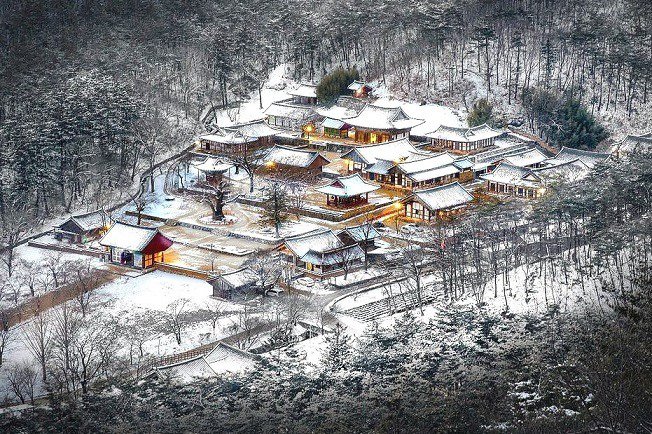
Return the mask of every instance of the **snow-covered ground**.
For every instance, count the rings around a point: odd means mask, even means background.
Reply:
[[[281,64],[274,69],[270,74],[268,79],[262,90],[262,94],[260,100],[257,92],[251,95],[250,99],[241,103],[237,109],[222,110],[218,112],[217,125],[222,126],[229,126],[237,123],[241,123],[263,118],[264,116],[263,111],[271,104],[291,97],[287,92],[293,84],[292,81],[285,77],[289,67],[285,64]],[[262,99],[262,109],[260,105]]]
[[[234,333],[229,329],[236,321],[237,313],[242,309],[241,305],[211,298],[212,288],[206,281],[159,271],[155,271],[136,278],[122,277],[100,287],[91,294],[91,302],[96,312],[105,318],[114,320],[120,323],[124,332],[120,338],[120,356],[127,356],[134,333],[142,343],[145,354],[152,357],[174,354],[219,340]],[[30,323],[29,321],[11,329],[10,341],[5,349],[3,364],[0,370],[0,398],[7,392],[6,374],[13,365],[25,362],[33,364],[34,358],[24,341],[24,334]],[[169,310],[170,305],[181,300],[186,301],[181,344],[177,344],[174,335],[166,326],[163,317]],[[216,303],[225,314],[217,321],[215,329],[212,328],[212,321],[203,314],[209,307],[214,308]],[[37,393],[43,392],[43,384],[38,384]]]

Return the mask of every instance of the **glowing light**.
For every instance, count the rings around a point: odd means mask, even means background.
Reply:
[[[403,205],[401,204],[403,203],[397,202],[394,204],[394,208],[398,210],[402,209]]]
[[[274,162],[272,161],[268,161],[264,163],[267,168],[272,168],[274,166]]]

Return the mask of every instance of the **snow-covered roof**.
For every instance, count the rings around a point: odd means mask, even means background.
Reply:
[[[354,240],[357,242],[376,239],[381,237],[380,233],[369,223],[364,223],[357,226],[347,227],[340,231],[339,233],[345,232]]]
[[[404,162],[430,155],[428,152],[418,150],[412,145],[408,139],[403,138],[396,140],[373,145],[355,147],[341,156],[345,159],[352,154],[357,154],[360,159],[367,164],[374,164],[378,160],[383,160],[397,162]]]
[[[546,164],[551,165],[557,165],[579,159],[590,168],[592,168],[596,165],[605,161],[610,158],[611,154],[590,151],[571,148],[563,147],[556,156],[551,159],[545,161]]]
[[[410,174],[448,165],[454,161],[457,158],[446,152],[441,152],[443,153],[436,154],[420,159],[398,164],[397,166],[404,174]]]
[[[419,182],[436,179],[442,177],[451,175],[461,172],[454,164],[447,165],[419,172],[413,173],[407,175],[411,180],[415,182]]]
[[[158,228],[152,227],[147,227],[135,225],[123,222],[115,222],[99,242],[100,245],[105,246],[140,252],[144,250],[159,232]]]
[[[323,128],[340,129],[346,125],[346,123],[338,119],[335,119],[327,117],[322,123]]]
[[[78,227],[84,231],[89,231],[102,228],[110,223],[110,218],[104,210],[97,210],[84,214],[71,216],[69,220],[73,221]]]
[[[218,129],[215,133],[207,134],[199,136],[200,140],[203,140],[217,143],[230,144],[241,144],[251,142],[257,140],[254,138],[247,138],[243,136],[237,132]]]
[[[174,380],[182,384],[186,384],[201,379],[205,379],[215,377],[216,373],[202,355],[194,358],[172,364],[154,368],[154,372],[160,377],[170,376]]]
[[[273,162],[282,165],[298,167],[308,167],[320,156],[328,162],[331,162],[316,151],[302,150],[278,145],[274,145],[268,152],[265,157],[265,162]]]
[[[356,244],[348,246],[341,246],[325,251],[316,250],[311,248],[300,258],[302,261],[317,265],[332,265],[341,263],[345,261],[349,262],[354,260],[364,258],[364,252],[360,246]]]
[[[274,102],[264,112],[265,115],[279,117],[289,118],[294,120],[301,121],[315,117],[317,114],[312,106],[293,104],[286,102]]]
[[[231,287],[235,289],[243,288],[243,287],[254,284],[258,281],[258,278],[254,272],[250,269],[246,267],[244,267],[237,270],[221,274],[212,279],[209,279],[208,282],[210,283],[218,279],[222,280],[228,284]]]
[[[482,170],[489,166],[501,160],[506,156],[515,154],[533,149],[529,145],[514,141],[511,141],[509,146],[501,147],[496,146],[482,152],[475,154],[469,158],[473,161],[473,170],[476,171]]]
[[[349,84],[347,88],[348,90],[357,91],[364,88],[365,87],[372,88],[368,84],[362,81],[355,80],[350,84]]]
[[[531,169],[517,166],[506,162],[501,162],[493,171],[487,174],[481,175],[482,179],[507,185],[515,185],[527,187],[536,187],[539,183],[536,179],[532,179],[532,177],[526,178],[533,173]],[[539,178],[535,176],[534,178]]]
[[[218,172],[223,173],[230,169],[234,165],[231,163],[226,163],[221,161],[217,158],[209,157],[199,164],[196,164],[195,167],[199,170],[205,172]]]
[[[445,176],[460,173],[462,169],[470,167],[471,162],[467,159],[456,160],[456,157],[446,152],[445,152],[422,159],[398,164],[396,167],[412,180],[416,182],[420,182]]]
[[[639,151],[648,152],[652,151],[652,133],[648,133],[640,135],[628,135],[620,142],[614,145],[612,149],[613,152],[617,152],[623,154],[631,153],[635,151]]]
[[[301,258],[310,250],[314,250],[316,252],[322,252],[343,246],[343,244],[339,238],[329,229],[324,229],[293,237],[286,238],[284,242],[285,246],[297,256]]]
[[[288,94],[293,96],[302,97],[316,98],[317,96],[316,92],[317,86],[312,84],[308,84],[302,83],[295,88],[288,91]]]
[[[455,142],[465,142],[463,143],[473,142],[500,137],[503,133],[492,128],[485,124],[482,125],[470,128],[464,128],[445,126],[443,125],[431,133],[426,134],[426,137],[441,140],[447,140]]]
[[[325,186],[316,188],[315,190],[321,193],[342,197],[347,197],[356,196],[378,190],[380,187],[364,180],[358,173],[352,175],[340,177]]]
[[[465,204],[473,200],[473,196],[461,186],[458,182],[447,184],[428,189],[413,192],[413,196],[426,206],[430,211],[434,211],[442,209],[454,208]]]
[[[395,129],[400,130],[409,129],[424,122],[423,120],[411,118],[399,107],[382,107],[369,104],[364,107],[355,117],[346,118],[342,120],[355,127],[370,129],[387,130],[391,130]]]
[[[203,357],[207,363],[215,373],[219,375],[236,374],[245,372],[255,368],[256,364],[256,356],[250,353],[238,349],[229,345],[220,342],[216,347]]]
[[[577,181],[585,177],[591,169],[589,166],[580,159],[573,160],[550,166],[548,166],[532,170],[533,173],[543,181],[546,185],[557,183]]]
[[[226,131],[238,133],[244,137],[257,139],[261,137],[266,137],[273,136],[279,132],[279,131],[271,127],[262,119],[259,119],[248,122],[234,125],[222,128]]]
[[[506,155],[504,160],[509,163],[514,165],[524,167],[542,163],[549,158],[536,148],[526,150]]]
[[[388,174],[390,169],[394,167],[396,163],[392,161],[380,159],[377,159],[375,163],[370,166],[366,168],[366,171],[370,173],[385,175]]]

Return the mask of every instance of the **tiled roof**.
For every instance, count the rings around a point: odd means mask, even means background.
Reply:
[[[453,183],[414,192],[414,196],[430,210],[433,211],[444,209],[453,208],[467,203],[473,200],[472,195],[463,188],[457,181]]]

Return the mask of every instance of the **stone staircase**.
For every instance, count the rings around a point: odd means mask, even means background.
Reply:
[[[419,304],[417,296],[413,291],[408,293],[400,294],[358,306],[342,312],[343,313],[356,319],[363,322],[370,322],[380,318],[389,316],[393,314],[398,313],[417,308]],[[436,294],[433,286],[422,289],[422,304],[425,305],[436,300],[442,294]]]

